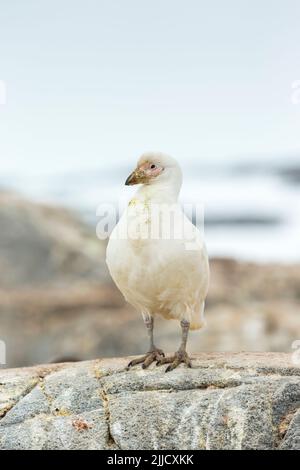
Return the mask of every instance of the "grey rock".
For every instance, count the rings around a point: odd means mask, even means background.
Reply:
[[[78,415],[52,417],[44,414],[43,417],[30,419],[15,425],[9,426],[9,432],[3,432],[0,427],[0,448],[8,450],[63,450],[74,449],[93,450],[104,449],[108,440],[108,432],[103,413],[100,409]]]
[[[0,263],[2,268],[0,272],[0,286],[6,288],[42,285],[46,283],[53,283],[58,284],[63,281],[72,281],[80,279],[97,277],[102,280],[108,278],[103,258],[104,246],[96,237],[93,231],[80,221],[76,215],[65,209],[53,207],[28,201],[13,193],[0,193]]]
[[[2,414],[0,421],[0,449],[170,449],[287,449],[300,450],[300,365],[294,364],[291,355],[280,353],[204,353],[193,356],[193,369],[186,369],[183,365],[166,375],[164,366],[152,366],[146,371],[137,366],[127,372],[126,367],[130,358],[106,359],[85,362],[33,367],[29,369],[1,370],[0,375],[0,399]]]
[[[298,408],[298,410],[295,414],[288,428],[280,446],[280,449],[284,450],[293,449],[300,449],[300,411]]]
[[[50,410],[50,407],[41,388],[38,385],[30,392],[12,408],[10,412],[5,415],[2,420],[0,426],[22,423],[26,419],[32,418],[38,415],[43,414],[49,414]]]

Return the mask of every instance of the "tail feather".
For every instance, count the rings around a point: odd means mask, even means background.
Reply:
[[[204,318],[204,311],[205,303],[203,300],[203,302],[201,305],[200,311],[194,312],[192,315],[190,323],[190,328],[191,330],[195,330],[200,329],[206,326],[206,322]]]

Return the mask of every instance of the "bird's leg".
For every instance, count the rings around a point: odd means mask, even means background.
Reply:
[[[128,364],[128,368],[129,368],[137,364],[143,363],[142,364],[142,368],[147,368],[152,362],[157,361],[164,357],[164,354],[162,350],[157,348],[154,344],[153,333],[154,320],[152,316],[147,316],[144,321],[145,321],[145,326],[146,326],[149,338],[150,346],[148,353],[141,357],[133,360]]]
[[[169,357],[164,357],[157,361],[157,365],[165,364],[166,363],[170,363],[166,370],[168,372],[174,369],[181,363],[185,363],[188,367],[192,367],[190,359],[186,351],[186,347],[189,329],[191,324],[185,320],[181,320],[182,335],[182,339],[181,344],[177,352],[173,356]]]
[[[154,326],[154,321],[153,317],[152,317],[145,319],[145,326],[146,326],[149,339],[150,346],[149,351],[150,352],[154,351],[156,348],[154,344],[154,332],[153,334]]]

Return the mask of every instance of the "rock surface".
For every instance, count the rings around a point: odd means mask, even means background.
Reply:
[[[26,369],[0,370],[0,449],[209,449],[300,449],[300,365],[295,364],[291,355],[280,353],[203,353],[193,357],[193,369],[187,369],[182,366],[166,375],[164,367],[151,367],[146,371],[137,366],[129,371],[125,371],[129,358],[95,360],[86,362],[39,366]]]

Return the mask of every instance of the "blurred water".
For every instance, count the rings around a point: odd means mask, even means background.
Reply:
[[[265,262],[271,261],[290,262],[300,261],[300,183],[299,166],[294,163],[288,165],[273,167],[250,163],[239,167],[236,163],[229,165],[216,164],[209,166],[193,164],[185,171],[181,199],[182,203],[203,203],[205,210],[205,223],[206,241],[210,255],[227,256],[245,260]],[[68,207],[80,213],[87,222],[96,228],[96,209],[100,203],[111,203],[126,202],[136,189],[123,186],[129,170],[127,167],[117,168],[108,165],[104,168],[90,171],[37,175],[8,175],[0,177],[0,185],[4,188],[14,189],[38,201],[48,202]]]

